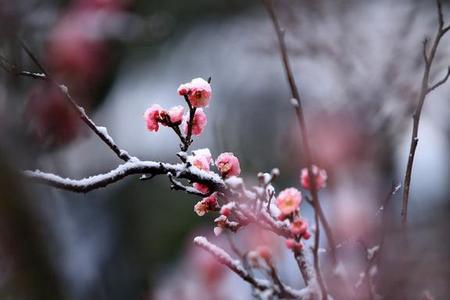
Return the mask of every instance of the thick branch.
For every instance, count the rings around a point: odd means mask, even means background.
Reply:
[[[418,141],[418,134],[420,119],[423,107],[427,94],[444,83],[449,78],[450,68],[448,71],[446,76],[440,81],[430,88],[429,83],[430,72],[436,52],[442,37],[448,32],[449,27],[444,27],[442,8],[441,2],[438,0],[437,3],[439,23],[438,29],[429,53],[427,53],[426,44],[424,42],[424,58],[425,64],[420,92],[417,106],[413,116],[413,123],[408,160],[403,185],[404,187],[402,203],[402,209],[401,213],[402,219],[402,223],[405,227],[407,223],[408,205],[413,164]]]
[[[58,188],[75,192],[84,193],[107,186],[120,180],[128,176],[140,174],[160,175],[169,173],[176,177],[190,180],[204,184],[215,190],[220,190],[225,188],[224,182],[218,175],[211,172],[202,171],[194,167],[185,168],[185,164],[173,164],[148,161],[142,161],[134,159],[120,165],[115,169],[107,173],[93,176],[77,180],[65,178],[59,176],[51,173],[46,173],[38,170],[34,171],[25,171],[24,175],[36,182],[52,186]]]

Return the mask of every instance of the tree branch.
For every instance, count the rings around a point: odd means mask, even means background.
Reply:
[[[401,214],[403,227],[407,225],[408,211],[408,205],[412,172],[416,149],[418,144],[418,134],[420,119],[423,107],[427,94],[444,83],[449,78],[450,68],[447,72],[447,75],[440,81],[430,88],[429,83],[430,72],[436,52],[442,37],[448,32],[449,27],[444,27],[442,8],[441,1],[437,0],[438,22],[438,29],[430,51],[427,55],[425,48],[424,53],[424,58],[425,64],[420,92],[417,106],[413,116],[413,124],[408,159],[403,186],[404,186],[402,202],[402,209]],[[424,42],[424,47],[427,45]]]
[[[77,180],[65,178],[51,173],[46,173],[38,170],[32,171],[25,171],[23,175],[38,183],[49,185],[58,188],[80,193],[85,193],[100,188],[105,187],[126,177],[132,175],[142,174],[155,176],[169,173],[176,177],[190,180],[204,184],[215,190],[221,190],[225,188],[223,180],[216,174],[200,170],[194,167],[186,167],[185,164],[173,164],[150,161],[141,161],[137,159],[133,159],[121,165],[115,169],[107,173],[93,176]]]
[[[333,264],[336,265],[337,261],[336,253],[335,249],[336,243],[329,224],[326,219],[320,204],[315,182],[316,181],[312,170],[313,162],[308,139],[307,128],[304,116],[300,94],[295,82],[294,76],[291,69],[286,44],[284,38],[284,31],[281,27],[271,0],[263,0],[265,6],[273,24],[277,36],[279,48],[287,80],[291,91],[292,101],[298,121],[303,142],[303,149],[305,160],[307,166],[309,178],[312,187],[311,190],[312,199],[314,207],[323,226],[330,246]]]
[[[198,246],[205,250],[215,257],[219,262],[227,267],[239,276],[244,280],[260,291],[264,291],[269,289],[276,295],[280,297],[285,297],[293,299],[305,299],[311,292],[307,289],[300,290],[295,290],[285,285],[283,291],[279,291],[273,288],[268,282],[263,280],[257,279],[252,276],[245,270],[240,261],[234,259],[226,252],[221,248],[211,243],[204,237],[199,236],[194,239],[194,243]]]

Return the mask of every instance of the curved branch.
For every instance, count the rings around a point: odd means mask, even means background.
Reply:
[[[28,170],[23,174],[35,182],[52,186],[58,188],[80,193],[84,193],[107,186],[131,175],[144,174],[149,174],[155,176],[169,173],[176,177],[190,180],[204,184],[217,190],[221,190],[225,188],[224,182],[217,174],[200,170],[194,167],[187,167],[183,164],[173,164],[150,161],[142,161],[133,159],[121,165],[107,173],[93,176],[77,180],[66,178],[50,173],[43,172],[39,170],[32,171]]]

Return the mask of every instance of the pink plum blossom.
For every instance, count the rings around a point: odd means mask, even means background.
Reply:
[[[203,110],[202,108],[196,110],[194,115],[192,127],[192,134],[197,136],[201,134],[207,123],[207,119],[206,115]],[[185,134],[189,133],[188,132],[188,128],[189,114],[185,114],[183,118],[184,120],[183,125]]]
[[[163,110],[161,106],[157,104],[154,104],[149,108],[145,111],[144,116],[147,125],[147,129],[152,132],[152,131],[156,131],[155,132],[159,130],[159,116],[161,111]]]
[[[293,188],[288,188],[284,190],[278,195],[275,205],[281,210],[282,215],[288,215],[294,212],[298,209],[302,199],[302,195],[301,194],[297,189]]]
[[[201,78],[195,78],[189,83],[181,84],[177,91],[179,95],[187,96],[190,103],[193,107],[204,107],[208,106],[211,96],[212,91],[209,83]]]
[[[168,111],[168,115],[171,122],[174,123],[179,123],[182,121],[183,115],[184,107],[180,105],[173,107]]]
[[[194,206],[194,210],[197,214],[198,216],[202,216],[206,214],[209,211],[213,209],[217,206],[217,193],[214,193],[209,196],[204,198],[200,201]]]
[[[215,163],[219,171],[223,177],[239,176],[241,172],[239,161],[237,157],[232,153],[230,152],[227,152],[220,154],[216,160]]]
[[[195,167],[201,170],[208,171],[210,170],[210,165],[206,157],[197,155],[193,155],[195,156],[189,156],[188,158],[188,162]]]
[[[313,175],[315,179],[316,188],[317,190],[326,187],[327,173],[324,169],[319,169],[317,166],[313,165],[312,168]],[[307,189],[311,189],[311,185],[309,179],[308,168],[303,168],[301,171],[300,180],[301,184]]]
[[[195,156],[201,156],[205,157],[209,165],[212,161],[212,155],[209,149],[207,148],[203,148],[201,149],[200,149],[192,151]]]

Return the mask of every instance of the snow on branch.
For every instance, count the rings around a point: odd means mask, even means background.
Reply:
[[[28,170],[24,172],[25,176],[38,183],[46,184],[58,188],[75,192],[84,193],[109,185],[131,175],[143,174],[155,176],[169,173],[176,177],[190,180],[204,184],[215,189],[219,190],[224,188],[224,182],[217,174],[200,170],[192,167],[188,167],[184,164],[173,164],[150,161],[141,161],[137,159],[133,159],[106,173],[97,175],[86,178],[76,180],[62,177],[55,174],[43,172],[39,170],[32,171]]]

